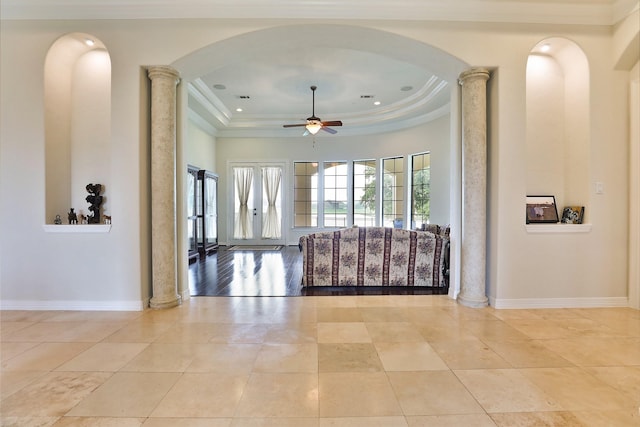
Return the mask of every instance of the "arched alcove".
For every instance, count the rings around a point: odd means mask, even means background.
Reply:
[[[54,42],[47,54],[44,71],[45,105],[45,158],[46,182],[45,223],[51,224],[58,214],[66,224],[66,213],[73,207],[77,213],[89,214],[89,205],[85,200],[87,183],[102,184],[103,190],[108,187],[110,172],[110,147],[111,63],[109,55],[103,43],[89,34],[72,33],[63,36]],[[102,208],[106,211],[108,197],[104,197]]]
[[[560,217],[564,206],[582,206],[586,207],[584,223],[589,216],[590,149],[589,116],[590,101],[589,78],[589,68],[586,56],[577,44],[567,39],[555,37],[542,40],[532,49],[528,58],[526,75],[527,153],[527,195],[551,195],[555,196]]]

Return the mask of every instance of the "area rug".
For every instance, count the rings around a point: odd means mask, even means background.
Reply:
[[[228,248],[227,250],[232,251],[278,251],[282,249],[282,245],[236,245]]]

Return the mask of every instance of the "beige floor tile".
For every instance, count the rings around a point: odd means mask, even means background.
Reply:
[[[438,354],[451,369],[489,369],[510,368],[511,365],[480,340],[474,338],[469,339],[448,341],[429,341],[430,344]]]
[[[75,406],[102,384],[110,377],[111,373],[61,372],[47,374],[38,378],[0,402],[0,413],[4,417],[8,416],[29,417],[41,417],[62,416]]]
[[[296,373],[254,373],[250,377],[237,409],[235,416],[240,418],[253,417],[300,417],[318,417],[318,374]]]
[[[38,345],[38,343],[28,342],[30,343],[14,342],[5,342],[0,344],[0,363],[8,360]]]
[[[365,325],[373,342],[424,342],[424,338],[420,333],[417,327],[413,323],[407,322],[380,322],[370,323],[368,321]]]
[[[314,417],[315,418],[234,418],[231,423],[230,427],[318,427],[318,419]]]
[[[37,345],[25,351],[17,356],[2,362],[2,371],[49,371],[56,368],[75,357],[89,348],[94,344],[90,343],[50,343],[46,342]]]
[[[435,370],[449,370],[446,364],[429,344],[425,342],[376,342],[375,347],[386,371],[412,371]]]
[[[149,418],[144,422],[144,427],[230,427],[232,422],[232,418]]]
[[[279,343],[283,344],[288,343],[317,343],[318,329],[316,323],[302,323],[297,325],[285,324],[276,324],[270,326],[264,340],[264,343]]]
[[[528,336],[501,320],[474,320],[470,321],[464,321],[460,323],[460,326],[478,338],[482,340],[504,341],[505,340],[526,340],[530,339]]]
[[[586,318],[573,318],[571,319],[563,319],[556,322],[558,326],[569,331],[572,336],[589,337],[612,337],[620,335],[616,331],[603,324],[600,322]]]
[[[321,307],[317,309],[317,322],[362,322],[363,320],[360,309],[353,307]]]
[[[445,415],[423,416],[411,416],[407,417],[408,427],[496,427],[496,425],[487,414],[463,414],[461,415]]]
[[[485,412],[455,375],[449,371],[419,371],[417,372],[391,372],[387,373],[404,414],[408,416],[415,415],[476,414]]]
[[[17,310],[2,310],[0,313],[0,322],[41,322],[45,321],[49,318],[59,313],[58,311],[53,311]]]
[[[60,417],[6,417],[2,416],[0,419],[0,425],[3,427],[49,427],[54,425],[59,418]]]
[[[138,343],[150,343],[154,341],[174,325],[174,323],[166,322],[131,322],[126,325],[103,340],[105,342]]]
[[[607,366],[624,365],[629,366],[640,365],[640,338],[623,338],[613,337],[609,338],[597,337],[583,337],[579,336],[574,338],[570,338],[540,341],[545,347],[573,363],[580,366]]]
[[[149,345],[145,343],[97,343],[92,347],[60,366],[55,370],[62,371],[78,371],[113,372],[117,371],[130,361],[146,348]]]
[[[569,412],[525,412],[523,413],[515,412],[509,413],[494,413],[490,415],[493,420],[498,427],[534,427],[538,426],[569,427],[581,427],[583,425],[573,413]]]
[[[477,338],[470,332],[460,326],[458,321],[452,321],[448,323],[445,322],[429,324],[416,324],[416,328],[426,341],[430,342],[445,341],[477,340]]]
[[[99,418],[93,417],[61,417],[54,425],[54,427],[141,427],[146,420],[143,418],[109,418],[103,417]]]
[[[220,323],[211,326],[214,332],[209,342],[220,343],[235,343],[258,344],[263,343],[270,328],[270,325],[265,325],[249,323],[240,324],[224,323]]]
[[[69,416],[90,417],[147,417],[182,375],[178,373],[115,373],[103,384],[66,414]]]
[[[257,355],[261,348],[261,344],[199,344],[192,349],[192,361],[187,368],[185,372],[218,372],[238,374],[249,374],[253,368]]]
[[[368,343],[372,342],[371,338],[364,323],[353,322],[335,323],[330,323],[320,323],[317,325],[318,343]]]
[[[122,371],[135,372],[184,372],[192,362],[195,356],[196,349],[205,344],[183,343],[151,343],[141,352],[121,369]]]
[[[47,371],[5,371],[0,373],[0,399],[4,399],[20,390],[33,382],[39,378],[47,374]]]
[[[573,412],[573,415],[586,427],[636,427],[640,425],[640,414],[636,408],[623,411],[587,411]]]
[[[576,411],[603,410],[622,410],[637,406],[637,401],[634,405],[632,400],[622,393],[616,390],[609,385],[601,381],[582,368],[534,368],[530,369],[521,369],[520,372],[528,379],[560,405],[563,410]]]
[[[372,343],[322,343],[318,345],[318,366],[319,372],[378,372],[383,370],[382,364],[378,356],[376,349]]]
[[[150,416],[152,417],[181,418],[185,417],[204,418],[232,417],[247,383],[248,375],[243,375],[219,373],[185,373],[162,399]]]
[[[33,325],[36,322],[16,322],[2,321],[0,324],[0,339],[7,335]]]
[[[608,385],[621,392],[626,394],[629,397],[638,401],[638,405],[640,409],[640,366],[628,367],[599,367],[583,368],[589,373]]]
[[[453,372],[488,413],[512,412],[530,412],[557,411],[562,409],[557,402],[531,382],[516,369],[488,369],[484,370],[457,370]]]
[[[129,322],[142,316],[142,312],[136,311],[60,311],[48,317],[46,322]]]
[[[387,377],[384,372],[362,373],[320,373],[319,377],[320,391],[320,417],[326,418],[367,416],[368,417],[391,416],[402,415],[402,411]]]
[[[359,309],[363,321],[368,322],[405,322],[409,321],[408,311],[404,308],[396,307],[362,307]]]
[[[158,336],[154,343],[206,343],[211,340],[215,332],[215,326],[210,323],[178,323],[173,325],[165,332]]]
[[[319,427],[408,427],[405,417],[399,416],[393,416],[391,417],[355,417],[333,418],[320,418],[319,423]]]
[[[318,348],[317,344],[264,344],[261,348],[257,356],[253,369],[256,372],[276,372],[287,373],[285,372],[311,373],[318,372]]]
[[[554,352],[550,350],[538,341],[534,340],[504,341],[483,340],[485,344],[506,361],[514,367],[520,368],[533,367],[566,367],[575,365]]]
[[[124,323],[118,322],[40,322],[13,332],[6,335],[2,340],[12,342],[98,342],[102,340],[124,326]]]
[[[548,339],[560,339],[570,337],[572,333],[567,329],[562,327],[561,323],[556,321],[542,318],[540,319],[509,319],[505,321],[511,326],[527,336],[531,339],[547,340]]]

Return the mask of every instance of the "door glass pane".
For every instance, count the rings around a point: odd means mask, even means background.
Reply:
[[[262,224],[262,239],[281,239],[281,217],[282,167],[262,167],[262,210],[263,219]]]
[[[233,167],[234,185],[234,239],[249,239],[253,238],[253,219],[254,215],[253,190],[253,167]]]
[[[375,226],[376,198],[376,160],[362,160],[360,161],[354,161],[353,180],[353,224],[360,226]]]

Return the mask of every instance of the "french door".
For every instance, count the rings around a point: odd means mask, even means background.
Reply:
[[[233,209],[229,218],[231,218],[229,242],[233,245],[259,245],[284,244],[285,238],[283,231],[283,194],[284,164],[278,163],[230,163],[230,173],[233,188],[229,193],[233,199],[228,205]]]

